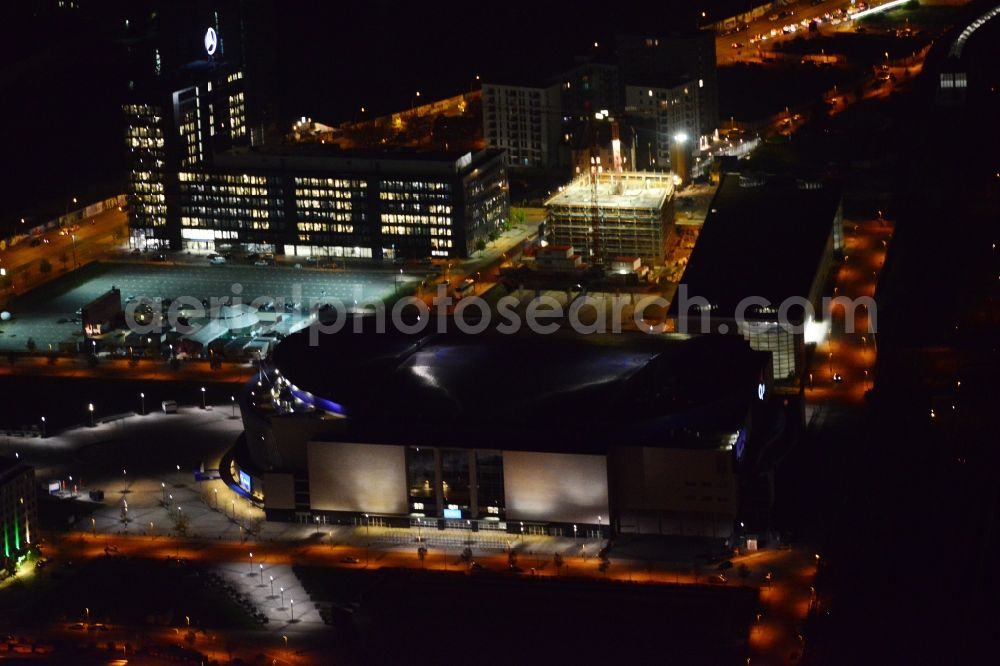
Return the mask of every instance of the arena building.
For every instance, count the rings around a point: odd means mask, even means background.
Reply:
[[[475,335],[451,332],[374,333],[371,318],[365,318],[359,334],[350,324],[337,334],[321,335],[312,346],[308,329],[285,339],[240,397],[245,433],[222,466],[236,487],[262,504],[269,520],[391,525],[573,535],[644,533],[730,537],[739,511],[738,476],[750,452],[777,431],[769,403],[771,380],[769,355],[755,352],[739,337],[652,336],[639,333],[587,336],[563,330],[551,335],[485,332]]]

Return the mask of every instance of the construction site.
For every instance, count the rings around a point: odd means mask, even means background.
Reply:
[[[592,172],[580,175],[545,202],[547,232],[551,243],[572,246],[592,263],[602,263],[619,258],[640,258],[648,264],[661,265],[674,224],[674,176],[669,173],[647,172]]]

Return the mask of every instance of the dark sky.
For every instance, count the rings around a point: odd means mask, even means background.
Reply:
[[[119,111],[127,77],[119,41],[126,12],[153,12],[173,18],[159,38],[173,46],[191,44],[197,53],[207,20],[215,8],[229,17],[242,15],[241,33],[248,59],[260,72],[264,90],[270,90],[274,118],[282,123],[303,114],[332,124],[351,118],[362,104],[377,114],[408,107],[417,89],[429,100],[467,90],[475,74],[508,76],[524,70],[533,78],[554,73],[597,41],[608,47],[615,32],[667,33],[691,28],[700,12],[697,1],[587,3],[547,2],[536,3],[340,1],[219,0],[215,3],[180,0],[79,0],[83,8],[74,13],[53,11],[56,1],[38,0],[0,7],[0,23],[8,27],[0,46],[0,145],[4,146],[0,192],[0,228],[45,204],[50,211],[61,209],[72,195],[86,201],[116,190],[123,180],[124,164]],[[703,3],[721,15],[725,0]]]

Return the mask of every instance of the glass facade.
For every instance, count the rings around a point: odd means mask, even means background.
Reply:
[[[422,181],[381,180],[379,194],[381,213],[381,231],[384,246],[425,247],[428,254],[435,256],[449,256],[452,246],[452,217],[453,209],[451,184],[446,182]]]
[[[410,507],[410,513],[431,517],[438,517],[437,494],[435,489],[436,467],[436,454],[433,448],[409,447],[406,453],[408,492]]]
[[[185,171],[178,174],[179,212],[184,249],[194,251],[209,251],[215,249],[215,241],[265,243],[269,240],[267,232],[282,230],[284,214],[280,179],[265,176],[246,174],[227,174],[202,171]]]
[[[476,464],[476,478],[477,502],[479,509],[479,518],[484,519],[494,518],[500,520],[504,519],[505,513],[503,462],[501,451],[478,450],[474,452]]]
[[[131,196],[131,227],[133,238],[142,240],[141,245],[145,245],[145,238],[154,236],[154,229],[166,227],[167,221],[167,208],[165,191],[164,172],[166,158],[162,109],[157,106],[142,104],[131,104],[124,107],[126,118],[126,141],[131,167],[128,178],[128,189]]]
[[[444,509],[452,511],[461,511],[461,517],[468,517],[471,500],[470,471],[470,451],[458,449],[442,449],[440,453],[441,459],[441,481]],[[445,517],[460,517],[456,515],[445,513]]]
[[[368,187],[367,181],[359,179],[304,177],[296,177],[294,181],[297,242],[304,245],[313,245],[346,247],[370,245],[371,240],[366,231]],[[345,256],[342,251],[334,256]]]
[[[797,361],[801,350],[801,335],[798,336],[775,322],[755,322],[745,321],[739,323],[740,334],[745,338],[753,350],[772,352],[773,374],[775,381],[780,381],[794,378],[798,365]]]
[[[505,516],[503,457],[501,451],[409,447],[406,453],[409,510],[412,517],[440,518],[459,520],[472,518],[501,521]]]

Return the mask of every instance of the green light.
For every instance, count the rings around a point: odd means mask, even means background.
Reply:
[[[6,519],[3,526],[4,540],[4,547],[5,557],[9,557],[10,555],[9,541],[7,525]]]
[[[17,513],[15,509],[14,530],[15,551],[20,551],[20,538],[18,526]]]

